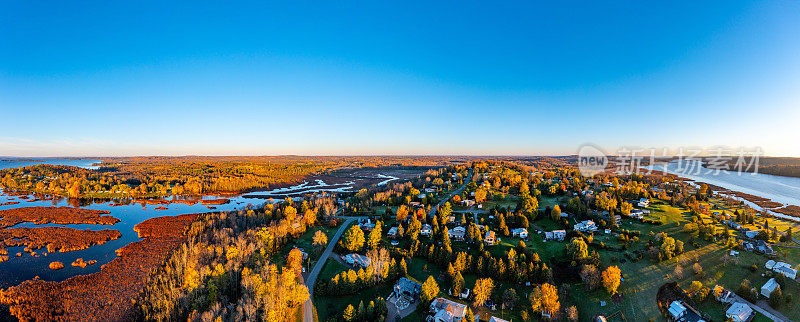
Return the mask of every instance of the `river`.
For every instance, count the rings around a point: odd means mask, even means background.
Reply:
[[[800,205],[800,178],[779,176],[757,173],[741,173],[734,171],[718,171],[700,167],[698,161],[688,161],[682,162],[674,161],[672,162],[655,164],[646,168],[666,172],[699,182],[703,182],[719,186],[728,189],[770,199],[785,205]],[[751,203],[748,203],[757,209],[761,208]],[[775,214],[783,217],[787,216],[780,214]]]

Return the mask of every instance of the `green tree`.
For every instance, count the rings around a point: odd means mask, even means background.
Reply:
[[[567,253],[572,260],[580,261],[588,257],[588,246],[582,238],[578,237],[574,237],[566,247]]]

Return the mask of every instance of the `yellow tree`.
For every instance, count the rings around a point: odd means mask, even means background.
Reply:
[[[288,269],[289,269],[299,274],[302,266],[303,259],[302,257],[302,253],[299,249],[295,248],[290,251],[288,256],[287,259],[287,263]]]
[[[439,289],[438,285],[433,277],[429,276],[427,280],[422,284],[421,289],[421,298],[424,304],[431,301],[439,294]]]
[[[328,242],[328,239],[326,235],[322,230],[317,230],[319,231],[316,231],[313,237],[313,244],[317,249],[321,249],[321,248],[326,246]]]
[[[477,308],[482,306],[488,299],[494,287],[493,282],[490,278],[483,278],[477,280],[474,288],[474,297],[473,306]]]
[[[614,294],[617,290],[620,284],[621,278],[621,270],[616,266],[611,266],[606,269],[602,274],[602,282],[605,288],[609,293]]]
[[[545,312],[553,315],[560,309],[560,305],[557,288],[550,284],[546,283],[538,286],[534,289],[530,296],[532,310],[535,311]]]

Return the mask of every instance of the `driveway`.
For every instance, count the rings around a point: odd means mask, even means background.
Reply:
[[[345,230],[349,225],[353,221],[361,217],[340,217],[346,219],[345,221],[335,234],[329,241],[325,250],[311,271],[305,279],[305,283],[310,293],[309,299],[304,304],[304,311],[303,318],[304,322],[314,322],[313,307],[312,300],[314,292],[314,288],[315,282],[325,263],[332,252],[334,247]]]
[[[474,170],[470,169],[467,178],[464,179],[464,183],[456,190],[451,193],[448,197],[441,200],[436,206],[432,208],[429,214],[429,218],[435,218],[437,212],[439,207],[456,195],[461,193],[466,187],[466,186],[470,181],[472,177],[473,171]]]

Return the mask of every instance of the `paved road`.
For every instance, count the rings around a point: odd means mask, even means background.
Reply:
[[[429,218],[435,218],[436,215],[439,207],[449,200],[457,194],[460,194],[466,187],[466,186],[470,181],[472,177],[473,171],[474,170],[470,169],[467,178],[464,178],[462,186],[460,187],[456,190],[451,193],[447,198],[443,198],[436,206],[432,208],[429,214]]]
[[[345,221],[334,235],[329,241],[325,250],[305,280],[305,283],[308,288],[310,295],[308,300],[304,304],[304,311],[303,318],[304,322],[314,322],[312,298],[313,298],[315,281],[328,258],[331,254],[336,244],[343,233],[352,221],[353,221],[362,217],[339,217],[345,219]]]

